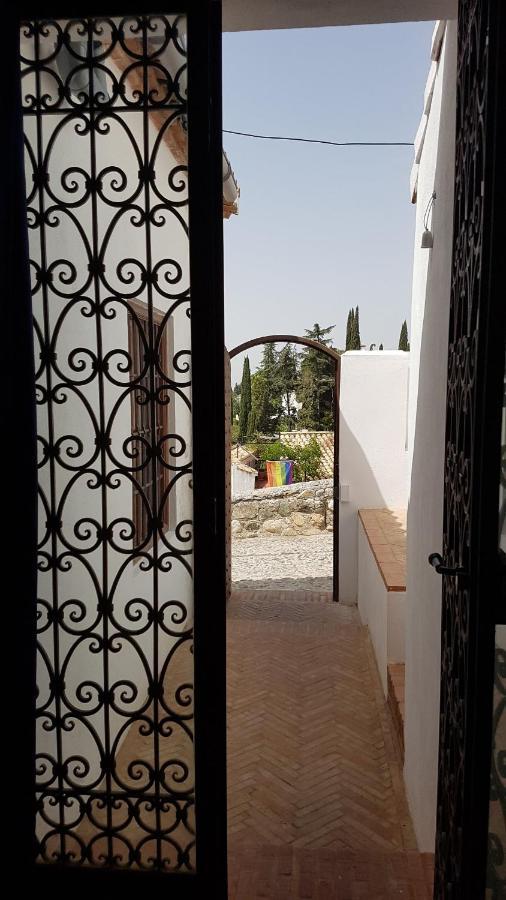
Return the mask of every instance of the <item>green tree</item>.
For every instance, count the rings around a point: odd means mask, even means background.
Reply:
[[[240,396],[241,390],[240,386],[237,382],[232,389],[231,400],[231,420],[232,426],[238,422],[239,415],[240,409]]]
[[[298,396],[301,407],[299,414],[299,424],[305,428],[317,430],[325,430],[332,425],[333,412],[332,408],[335,368],[335,364],[332,359],[315,348],[307,347],[304,351],[302,357]],[[305,330],[308,338],[316,341],[326,347],[332,346],[332,341],[328,336],[334,325],[323,329],[316,322],[311,330]]]
[[[276,432],[282,409],[282,390],[279,377],[278,356],[275,343],[266,343],[263,350],[262,359],[256,374],[261,373],[263,377],[258,386],[258,403],[255,413],[256,431],[266,434],[272,434]]]
[[[249,358],[247,355],[244,360],[240,394],[239,429],[239,440],[242,441],[248,436],[248,425],[251,409],[251,378]]]
[[[405,319],[401,328],[398,348],[399,350],[408,351],[409,349],[408,335],[407,322]]]
[[[298,355],[294,347],[289,343],[283,347],[278,356],[278,382],[281,393],[282,409],[282,420],[283,424],[288,431],[292,430],[294,426],[296,417],[296,409],[293,402],[294,395],[297,389],[299,374]]]
[[[354,313],[353,309],[350,309],[348,315],[346,330],[345,350],[351,350],[352,348],[353,322],[354,324]]]
[[[266,380],[263,372],[259,370],[253,374],[251,381],[251,408],[248,421],[248,434],[252,436],[257,434],[262,431],[261,423],[264,423],[268,415],[267,386]]]
[[[384,344],[380,343],[379,348],[380,351],[383,351],[384,349],[383,345]]]
[[[354,313],[353,318],[352,341],[352,345],[350,349],[356,350],[360,350],[361,348],[360,323],[359,325],[359,308],[357,304]]]
[[[295,454],[291,456],[294,460],[294,473],[295,481],[305,481],[318,479],[320,476],[320,470],[322,454],[321,448],[315,436],[313,435],[307,445],[296,449]]]

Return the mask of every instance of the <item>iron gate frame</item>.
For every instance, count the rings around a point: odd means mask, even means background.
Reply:
[[[506,600],[501,579],[498,542],[500,443],[506,329],[504,204],[506,200],[506,18],[504,4],[490,0],[459,0],[454,221],[449,336],[443,541],[443,558],[450,571],[443,573],[441,683],[438,793],[434,900],[475,900],[485,896],[490,775],[492,744],[492,704],[496,624],[505,621]]]
[[[23,142],[19,55],[20,22],[32,19],[65,19],[154,14],[151,4],[108,0],[85,11],[77,1],[67,6],[58,0],[41,11],[38,3],[9,4],[3,15],[5,44],[1,59],[5,137],[1,152],[10,176],[1,183],[1,253],[4,289],[2,296],[6,343],[7,421],[22,438],[16,450],[16,463],[24,468],[21,484],[8,483],[10,523],[4,547],[17,578],[16,603],[10,604],[6,623],[17,652],[7,678],[17,686],[7,707],[10,725],[17,735],[16,751],[10,763],[9,785],[16,814],[10,840],[12,870],[19,887],[44,886],[58,897],[78,886],[89,889],[157,887],[170,890],[173,897],[227,897],[226,816],[225,595],[223,433],[223,344],[224,340],[223,289],[221,65],[221,0],[171,0],[163,6],[163,15],[186,15],[188,26],[189,137],[188,164],[191,181],[189,196],[191,307],[200,313],[191,317],[193,408],[194,637],[195,735],[197,863],[195,873],[167,873],[35,864],[35,612],[37,591],[36,562],[37,524],[36,429],[34,391],[34,355],[25,204]],[[4,446],[4,462],[13,452]]]

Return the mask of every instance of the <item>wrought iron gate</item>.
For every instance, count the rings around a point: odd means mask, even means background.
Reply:
[[[225,803],[223,476],[223,348],[221,242],[220,4],[184,2],[162,15],[126,14],[43,18],[28,15],[20,22],[21,91],[34,342],[38,456],[37,665],[34,808],[36,813],[35,838],[26,848],[26,861],[40,879],[114,877],[121,870],[168,881],[187,896],[226,896]]]
[[[503,5],[487,0],[461,0],[459,7],[456,156],[453,265],[450,309],[443,553],[448,570],[443,576],[442,664],[435,898],[480,898],[485,896],[485,868],[490,766],[495,622],[502,621],[506,611],[500,608],[500,580],[498,546],[498,496],[501,401],[504,359],[505,322],[503,210],[499,200],[505,196],[506,120],[504,48],[506,36]]]

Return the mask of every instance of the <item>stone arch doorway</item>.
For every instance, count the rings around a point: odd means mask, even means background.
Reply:
[[[334,436],[333,484],[333,498],[334,502],[333,519],[333,582],[332,598],[334,602],[339,602],[339,408],[341,369],[340,353],[308,338],[292,335],[283,335],[277,334],[257,337],[238,345],[229,351],[225,350],[225,436],[226,440],[225,481],[225,491],[226,559],[227,600],[231,595],[231,479],[229,454],[231,411],[231,359],[248,349],[268,343],[290,343],[310,347],[331,358],[335,363],[334,372],[333,426]]]

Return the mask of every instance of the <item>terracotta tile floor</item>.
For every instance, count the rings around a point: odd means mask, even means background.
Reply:
[[[359,623],[355,608],[333,604],[327,594],[252,591],[235,593],[230,602],[228,632],[229,900],[313,898],[346,900],[431,897],[431,858],[417,852],[407,807],[400,762],[366,630]]]

